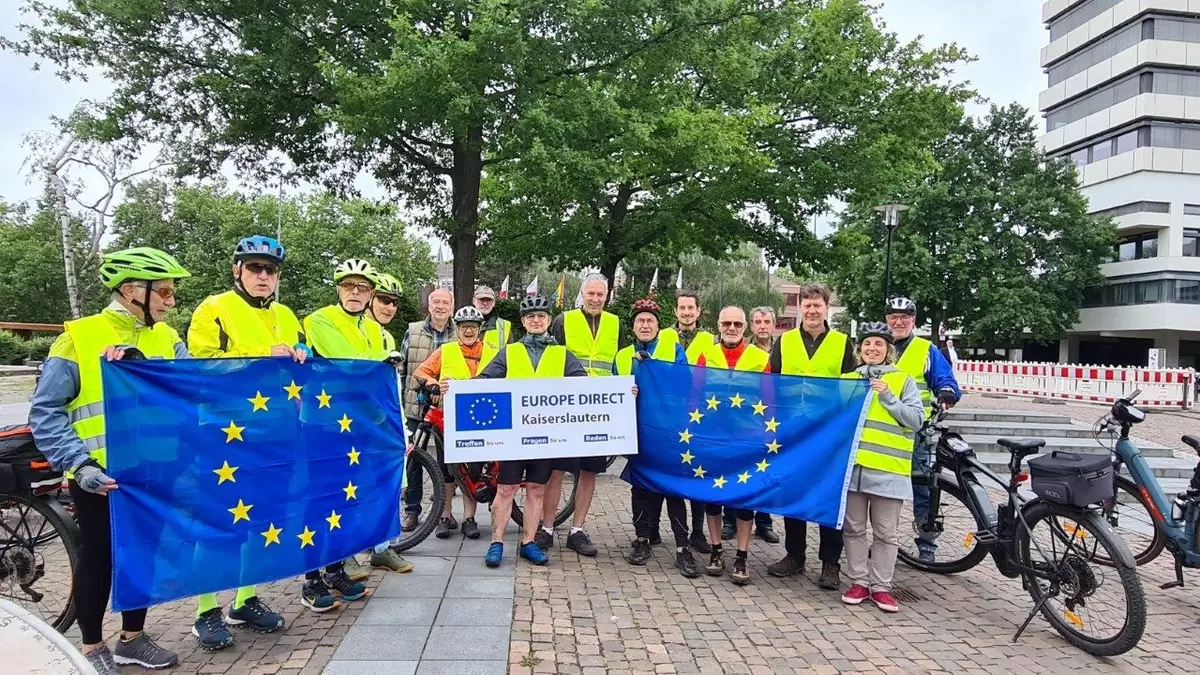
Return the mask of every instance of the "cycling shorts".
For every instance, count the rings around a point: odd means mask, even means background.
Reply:
[[[515,485],[525,482],[544,485],[548,482],[552,471],[552,460],[541,459],[539,460],[517,460],[500,462],[498,484],[505,485]]]
[[[598,474],[606,472],[608,458],[605,456],[595,456],[597,457],[567,458],[563,458],[550,460],[553,464],[553,470],[570,472],[578,474],[579,470]]]

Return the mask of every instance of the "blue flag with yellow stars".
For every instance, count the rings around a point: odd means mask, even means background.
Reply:
[[[112,600],[114,611],[141,608],[179,598],[291,577],[347,557],[399,535],[398,515],[405,446],[395,368],[372,361],[311,359],[303,365],[284,358],[117,361],[102,365],[108,472],[119,486],[109,497],[114,566]]]
[[[633,485],[656,492],[840,527],[844,513],[845,494],[868,401],[869,383],[863,379],[788,376],[708,368],[646,360],[639,363],[634,372],[638,387],[638,454],[630,458],[625,478]]]

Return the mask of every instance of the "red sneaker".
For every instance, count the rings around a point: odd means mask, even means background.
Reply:
[[[850,587],[843,595],[841,599],[843,603],[851,605],[857,605],[862,603],[871,595],[868,588],[855,584]]]
[[[888,591],[877,591],[870,594],[871,599],[877,607],[883,611],[893,613],[899,611],[898,603]]]

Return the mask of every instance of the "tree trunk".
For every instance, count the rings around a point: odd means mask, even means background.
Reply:
[[[633,193],[632,186],[626,183],[619,186],[617,193],[609,207],[608,230],[602,239],[599,256],[600,260],[600,271],[609,281],[611,290],[615,288],[617,282],[615,275],[618,266],[625,256],[625,252],[622,247],[620,234],[629,211],[629,202]]]
[[[63,252],[64,273],[69,304],[72,318],[76,319],[80,318],[81,313],[73,254],[73,242],[71,230],[71,219],[67,204],[66,188],[54,165],[48,167],[49,178],[55,192],[57,209],[60,221],[60,230]]]
[[[453,254],[453,276],[455,307],[463,307],[471,303],[475,285],[480,189],[482,170],[483,127],[470,127],[465,139],[457,139],[453,142],[452,201],[452,216],[453,224],[450,241]]]

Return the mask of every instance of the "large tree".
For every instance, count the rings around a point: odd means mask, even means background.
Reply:
[[[12,205],[0,201],[0,320],[7,321],[45,323],[60,323],[72,318],[63,263],[63,239],[52,195],[48,193],[39,205],[32,207],[27,204]],[[83,314],[97,311],[107,300],[108,294],[98,280],[98,258],[89,254],[85,227],[79,219],[71,218],[72,261],[77,273],[80,308]]]
[[[1064,159],[1049,159],[1037,148],[1035,123],[1027,109],[1015,104],[1003,108],[994,106],[984,119],[965,118],[957,130],[934,149],[940,167],[896,196],[913,208],[903,215],[894,239],[891,293],[911,297],[936,334],[940,326],[962,327],[973,342],[983,345],[1015,345],[1023,339],[1055,340],[1076,322],[1083,289],[1103,281],[1098,265],[1110,259],[1115,230],[1111,221],[1090,218],[1074,166]],[[843,302],[859,319],[880,320],[883,310],[885,229],[868,202],[853,206],[839,231],[832,235],[828,269]]]

